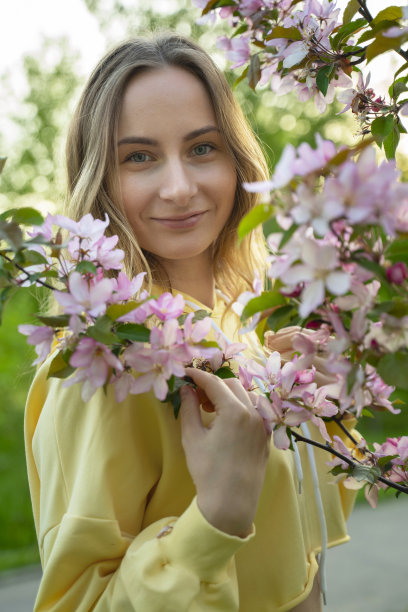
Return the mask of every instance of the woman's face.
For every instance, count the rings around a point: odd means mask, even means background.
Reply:
[[[203,85],[195,76],[178,67],[164,67],[136,75],[125,90],[118,128],[119,177],[123,207],[140,246],[159,257],[165,266],[165,260],[187,260],[199,257],[210,258],[210,246],[217,238],[227,221],[233,208],[236,185],[236,173],[233,161],[224,144],[209,97]]]

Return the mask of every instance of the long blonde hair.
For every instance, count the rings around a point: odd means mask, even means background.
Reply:
[[[118,246],[125,251],[124,268],[129,275],[146,270],[149,284],[153,281],[163,285],[163,271],[156,257],[141,249],[120,204],[114,201],[112,194],[119,193],[117,187],[118,163],[116,149],[117,126],[124,92],[129,80],[140,72],[170,66],[179,67],[196,76],[204,85],[212,103],[219,128],[236,167],[237,183],[234,206],[230,217],[213,246],[213,261],[215,282],[230,299],[250,287],[255,270],[263,277],[265,265],[265,250],[262,229],[258,228],[238,243],[237,228],[242,218],[258,201],[258,196],[244,191],[242,182],[258,181],[267,179],[267,165],[261,149],[230,89],[224,76],[206,52],[193,42],[179,35],[172,33],[149,39],[139,38],[124,42],[104,57],[89,78],[72,120],[68,135],[66,151],[68,182],[66,209],[67,214],[77,220],[89,212],[95,217],[103,218],[106,211],[110,219],[109,232],[119,236]]]

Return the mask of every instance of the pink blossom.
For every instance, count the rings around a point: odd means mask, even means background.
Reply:
[[[75,271],[69,275],[69,285],[68,292],[56,291],[53,292],[55,297],[66,313],[71,314],[82,314],[84,311],[95,317],[103,314],[106,310],[106,306],[111,297],[114,286],[114,282],[110,279],[94,280],[87,281],[79,272]]]
[[[184,376],[184,369],[181,363],[170,359],[170,355],[169,351],[163,350],[153,350],[146,348],[140,349],[138,346],[132,345],[124,350],[124,357],[126,365],[131,367],[139,374],[132,384],[132,388],[131,393],[138,394],[147,392],[152,389],[156,397],[162,401],[166,398],[168,391],[168,380],[172,375],[179,376]]]
[[[193,323],[194,313],[190,313],[185,320],[183,328],[184,338],[184,342],[187,350],[189,351],[191,358],[197,358],[212,359],[220,355],[219,349],[215,347],[206,347],[200,344],[208,335],[211,329],[212,325],[210,317],[206,317]]]
[[[398,262],[391,266],[386,269],[386,275],[389,282],[399,285],[403,284],[406,279],[408,274],[406,264],[403,262]]]
[[[96,219],[89,213],[85,215],[77,222],[67,217],[60,215],[54,215],[54,223],[60,227],[69,231],[74,235],[83,238],[88,238],[93,243],[102,237],[109,223],[108,215],[105,212],[105,220]]]
[[[119,374],[123,370],[123,366],[121,362],[110,350],[107,346],[100,343],[89,337],[84,337],[79,340],[78,344],[70,358],[70,364],[72,367],[79,368],[74,376],[64,381],[63,386],[70,386],[75,383],[82,382],[81,394],[84,401],[88,401],[99,387],[103,386],[108,381],[110,372],[113,367]]]
[[[20,333],[28,336],[27,340],[28,344],[34,345],[38,358],[33,363],[33,365],[40,363],[49,355],[54,337],[54,329],[47,326],[39,326],[27,324],[18,325],[18,329]]]
[[[281,398],[274,390],[270,395],[271,402],[264,396],[258,396],[256,404],[256,408],[262,417],[268,431],[273,433],[274,444],[278,449],[287,450],[290,445],[290,441],[286,431],[286,427],[295,427],[309,419],[308,411],[293,402],[289,402]]]
[[[249,370],[246,367],[239,365],[239,376],[238,376],[241,383],[246,390],[252,390],[253,388],[253,383],[252,381],[253,377]]]
[[[115,301],[127,301],[135,297],[135,296],[139,291],[143,283],[146,273],[144,272],[140,273],[131,280],[124,272],[120,271],[118,275],[117,279],[115,279],[114,288],[114,292],[113,297]]]
[[[366,367],[366,373],[367,377],[366,386],[372,397],[371,405],[379,407],[385,408],[390,412],[394,414],[399,414],[402,410],[394,408],[389,398],[391,394],[395,389],[395,387],[387,385],[377,373],[374,367],[367,364]]]
[[[296,287],[300,282],[304,282],[305,286],[302,292],[299,313],[301,317],[305,318],[319,306],[325,300],[325,287],[334,295],[342,295],[348,291],[350,284],[350,276],[345,272],[338,268],[338,254],[336,248],[329,244],[319,243],[311,239],[305,239],[301,251],[301,257],[304,263],[295,265],[281,275],[281,279],[288,287],[289,292],[292,287]]]
[[[165,292],[156,300],[151,300],[149,303],[149,307],[152,313],[156,315],[160,320],[164,321],[171,318],[177,318],[182,314],[185,306],[183,295],[177,294],[174,298],[171,293]]]
[[[217,41],[217,46],[225,52],[227,57],[233,64],[230,68],[236,68],[246,63],[250,57],[249,39],[244,36],[242,36],[231,39],[225,36],[222,36]]]
[[[246,291],[239,295],[239,296],[232,306],[233,311],[240,317],[241,317],[244,310],[249,301],[256,297],[260,296],[262,292],[263,284],[259,277],[258,273],[256,273],[252,286],[254,291]],[[255,328],[259,322],[262,313],[256,313],[251,319],[247,325],[241,329],[239,333],[242,334],[247,333]]]
[[[115,391],[115,397],[117,402],[119,403],[125,400],[128,395],[132,393],[132,391],[135,379],[133,375],[125,370],[115,376],[114,374],[109,382],[114,385]]]
[[[39,236],[43,237],[46,241],[51,241],[53,237],[53,232],[52,227],[55,222],[53,215],[47,214],[43,224],[39,226],[34,226],[32,230],[28,232],[29,236],[33,238]]]
[[[152,299],[145,302],[117,319],[118,322],[129,322],[133,323],[144,324],[149,317],[154,313],[151,307]]]
[[[260,9],[264,4],[263,0],[240,0],[239,5],[239,9],[238,9],[243,16],[249,16],[251,15]]]

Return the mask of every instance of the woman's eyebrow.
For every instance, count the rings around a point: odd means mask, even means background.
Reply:
[[[131,137],[126,137],[122,139],[118,142],[118,146],[120,146],[124,144],[145,144],[149,145],[158,146],[159,142],[156,140],[151,138],[135,136],[129,136]]]
[[[138,136],[130,136],[122,139],[118,142],[118,146],[126,144],[144,144],[154,146],[159,146],[159,141],[155,139],[146,137]],[[208,125],[190,132],[183,137],[183,141],[188,141],[200,136],[211,132],[215,132],[220,133],[219,128],[214,125]]]
[[[193,131],[184,136],[183,139],[185,141],[191,140],[202,135],[215,131],[215,132],[220,133],[220,132],[219,128],[214,125],[208,125]]]

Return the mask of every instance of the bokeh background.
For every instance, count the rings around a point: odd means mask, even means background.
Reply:
[[[200,16],[189,0],[155,0],[151,2],[135,0],[24,0],[1,8],[0,37],[0,156],[7,156],[8,160],[0,180],[0,210],[25,205],[35,206],[43,213],[61,211],[64,192],[64,142],[68,121],[86,76],[105,51],[129,36],[161,29],[172,29],[195,39],[209,51],[232,83],[238,75],[228,71],[224,58],[216,48],[216,38],[226,27],[222,24],[209,28],[198,26],[194,21]],[[19,323],[34,322],[34,314],[40,310],[45,297],[39,290],[21,290],[6,303],[0,329],[0,571],[38,562],[38,556],[25,468],[23,436],[23,417],[25,400],[33,372],[34,351],[17,331]],[[357,125],[350,114],[338,115],[341,105],[333,104],[320,116],[312,103],[299,103],[296,96],[277,97],[267,87],[256,94],[242,83],[234,90],[249,120],[262,141],[272,169],[287,142],[297,145],[304,140],[313,145],[316,132],[338,144],[351,144],[357,141]],[[368,440],[381,440],[390,435],[402,435],[408,431],[408,411],[403,405],[400,417],[385,415],[380,419],[363,418],[359,428]],[[371,64],[372,82],[379,94],[385,87],[384,81],[400,63],[391,54]],[[408,163],[403,146],[397,162],[404,173],[408,173]],[[369,3],[374,13],[385,6],[383,0],[373,0]]]

